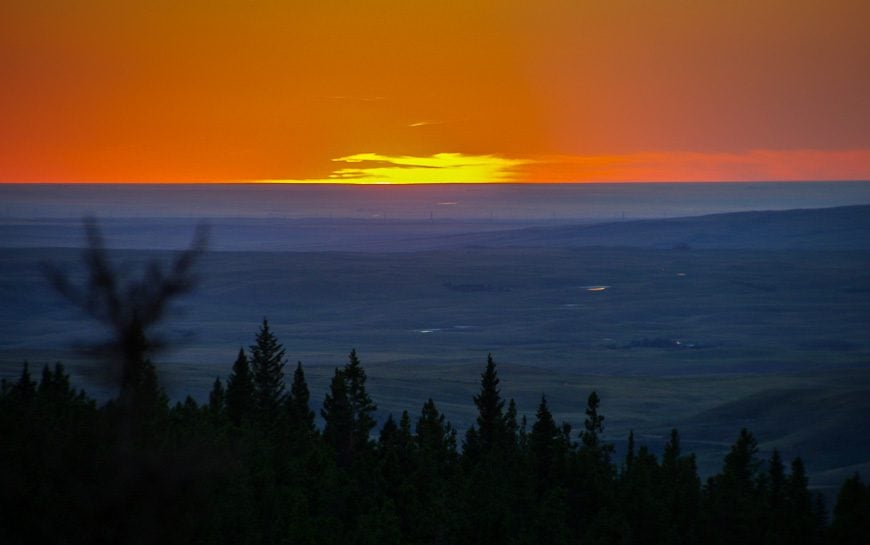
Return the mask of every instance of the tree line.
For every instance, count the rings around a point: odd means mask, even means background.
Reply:
[[[72,385],[62,364],[44,368],[37,381],[25,363],[19,378],[0,382],[0,541],[7,543],[173,543],[522,544],[545,543],[620,544],[863,544],[870,541],[870,490],[857,474],[843,482],[831,514],[809,488],[803,460],[784,461],[777,451],[762,459],[754,435],[741,429],[718,473],[701,482],[693,455],[682,450],[678,430],[673,430],[660,456],[629,436],[626,454],[617,458],[605,437],[599,395],[589,394],[582,430],[556,423],[543,395],[531,422],[518,414],[515,403],[501,396],[496,364],[489,356],[474,399],[477,421],[460,436],[432,399],[422,400],[418,414],[390,415],[378,430],[375,403],[366,391],[367,375],[355,350],[335,371],[316,418],[302,363],[288,370],[284,348],[264,319],[250,348],[240,350],[226,380],[216,379],[205,404],[188,397],[172,406],[157,379],[142,330],[133,320],[127,331],[118,395],[102,405]]]

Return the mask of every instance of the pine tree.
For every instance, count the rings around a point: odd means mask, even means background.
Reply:
[[[255,393],[253,379],[248,359],[243,349],[240,348],[236,361],[233,365],[231,373],[227,381],[226,396],[226,407],[227,415],[231,422],[238,425],[248,420],[252,417],[255,405]]]
[[[383,450],[396,442],[396,437],[399,433],[399,429],[391,412],[380,431],[378,442],[379,449]]]
[[[870,542],[870,490],[864,484],[859,474],[855,474],[844,482],[838,493],[833,513],[833,522],[831,528],[832,542],[841,545],[858,545]]]
[[[634,437],[633,430],[630,430],[629,436],[627,441],[627,445],[625,458],[624,465],[624,471],[630,471],[635,459],[635,442]]]
[[[55,417],[62,417],[62,413],[70,408],[70,403],[75,403],[78,398],[75,391],[71,388],[69,376],[65,372],[64,367],[60,362],[56,362],[53,372],[48,365],[43,366],[42,376],[36,391],[36,397],[43,409],[47,411]]]
[[[313,433],[315,430],[314,422],[315,414],[310,408],[310,394],[301,362],[297,362],[297,366],[294,372],[290,395],[287,398],[288,411],[290,415],[291,425],[306,433]]]
[[[662,462],[662,467],[667,474],[673,475],[677,474],[681,451],[679,434],[677,429],[672,429],[670,434],[669,439],[664,448]]]
[[[255,339],[255,344],[250,346],[251,356],[250,361],[254,387],[256,408],[258,415],[262,422],[271,422],[280,414],[278,410],[284,400],[284,379],[283,370],[285,363],[284,357],[285,351],[269,327],[268,321],[264,319]]]
[[[758,448],[757,442],[753,435],[744,427],[740,432],[737,440],[726,456],[723,471],[723,475],[732,480],[743,491],[751,490],[754,486],[760,463],[757,458]]]
[[[661,466],[661,496],[659,500],[667,514],[663,542],[674,544],[697,544],[697,530],[700,502],[700,491],[701,485],[694,455],[682,456],[681,451],[679,432],[674,428],[665,446]]]
[[[549,409],[546,397],[542,395],[536,414],[536,418],[528,438],[528,448],[534,471],[541,488],[547,488],[554,478],[554,466],[556,462],[558,447],[561,437],[561,433],[555,422]]]
[[[765,517],[763,531],[765,535],[765,541],[770,545],[789,543],[787,539],[788,532],[787,511],[785,493],[786,481],[785,468],[778,450],[775,448],[768,463],[767,475],[763,482],[765,497],[764,513]]]
[[[342,372],[347,385],[347,395],[351,410],[353,425],[353,437],[355,448],[361,449],[369,445],[371,432],[376,425],[373,415],[377,408],[366,391],[365,386],[367,377],[354,348],[349,355],[349,359]]]
[[[584,430],[581,434],[581,440],[584,447],[591,450],[598,450],[600,446],[600,435],[603,431],[603,422],[605,418],[597,412],[600,404],[600,399],[594,390],[589,396],[587,401],[586,416],[584,423]]]
[[[225,414],[226,406],[226,392],[219,377],[216,377],[212,389],[209,394],[208,411],[214,419],[220,419]]]
[[[500,447],[509,451],[515,451],[519,444],[519,434],[520,430],[517,418],[518,414],[515,400],[512,397],[508,402],[508,407],[505,413],[504,424],[505,433],[502,441]]]
[[[704,541],[711,543],[729,543],[739,544],[762,543],[764,534],[758,531],[763,517],[762,499],[758,484],[760,462],[757,458],[758,446],[753,435],[744,428],[726,456],[722,473],[709,479],[705,491],[705,512],[707,519],[703,525],[705,533]]]
[[[347,391],[347,384],[344,374],[340,369],[336,369],[330,384],[330,388],[325,397],[321,414],[325,422],[323,433],[324,440],[334,450],[338,465],[342,467],[348,467],[354,459],[354,423],[353,414]]]
[[[456,432],[443,414],[439,412],[433,400],[429,398],[423,406],[415,428],[418,448],[422,455],[431,462],[443,465],[449,462],[456,454]]]
[[[792,461],[789,474],[786,478],[784,484],[785,500],[787,507],[787,525],[790,531],[786,536],[786,542],[794,545],[809,544],[816,542],[819,535],[819,530],[814,512],[813,499],[808,487],[809,483],[804,464],[801,458],[797,457]]]
[[[29,370],[29,363],[25,361],[22,367],[22,371],[19,379],[12,388],[12,392],[14,397],[18,403],[25,404],[29,403],[34,400],[36,396],[37,384],[31,377]]]
[[[578,516],[569,523],[587,541],[609,541],[621,538],[622,533],[628,531],[624,522],[619,516],[615,506],[617,489],[615,485],[616,469],[609,459],[614,445],[602,442],[603,425],[604,417],[599,413],[600,399],[594,390],[587,399],[586,414],[583,431],[579,433],[580,445],[573,457],[569,477],[571,484],[568,489],[571,508]]]
[[[666,528],[667,510],[661,499],[660,483],[661,479],[661,469],[655,457],[643,444],[626,465],[626,470],[620,475],[619,486],[619,509],[630,532],[631,542],[641,544],[653,544],[661,542]],[[631,433],[630,442],[635,442]]]
[[[448,543],[447,533],[456,498],[450,494],[449,485],[457,461],[456,442],[456,432],[443,414],[439,412],[433,400],[429,398],[424,404],[415,426],[414,451],[416,462],[415,471],[411,477],[410,485],[414,504],[409,513],[409,518],[413,522],[410,526],[408,543]]]
[[[481,389],[479,394],[474,397],[474,402],[478,410],[477,428],[473,434],[466,436],[466,446],[473,442],[472,449],[483,453],[487,453],[500,444],[506,434],[505,420],[503,412],[504,402],[501,398],[498,387],[499,381],[496,370],[496,366],[491,354],[488,354],[486,369],[481,376]]]

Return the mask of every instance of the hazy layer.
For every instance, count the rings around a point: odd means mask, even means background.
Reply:
[[[673,217],[736,211],[826,207],[870,203],[870,182],[811,182],[805,183],[541,184],[390,186],[236,185],[119,185],[0,184],[0,218],[78,218],[86,214],[101,217],[216,217],[441,219],[532,220],[601,220]]]

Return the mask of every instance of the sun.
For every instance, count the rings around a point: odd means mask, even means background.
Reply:
[[[291,180],[262,180],[263,183],[347,184],[378,185],[398,185],[452,183],[504,183],[516,180],[516,168],[529,163],[528,160],[512,159],[491,155],[469,155],[458,153],[439,153],[429,156],[392,156],[374,153],[361,153],[332,159],[336,162],[345,165],[333,171],[327,178],[321,179]]]

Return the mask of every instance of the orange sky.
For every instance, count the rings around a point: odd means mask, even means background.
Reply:
[[[287,0],[37,0],[0,2],[0,181],[339,181],[350,182],[467,181],[585,181],[819,179],[870,179],[870,4],[865,0],[640,1],[514,0],[447,2],[440,0],[293,1]]]

